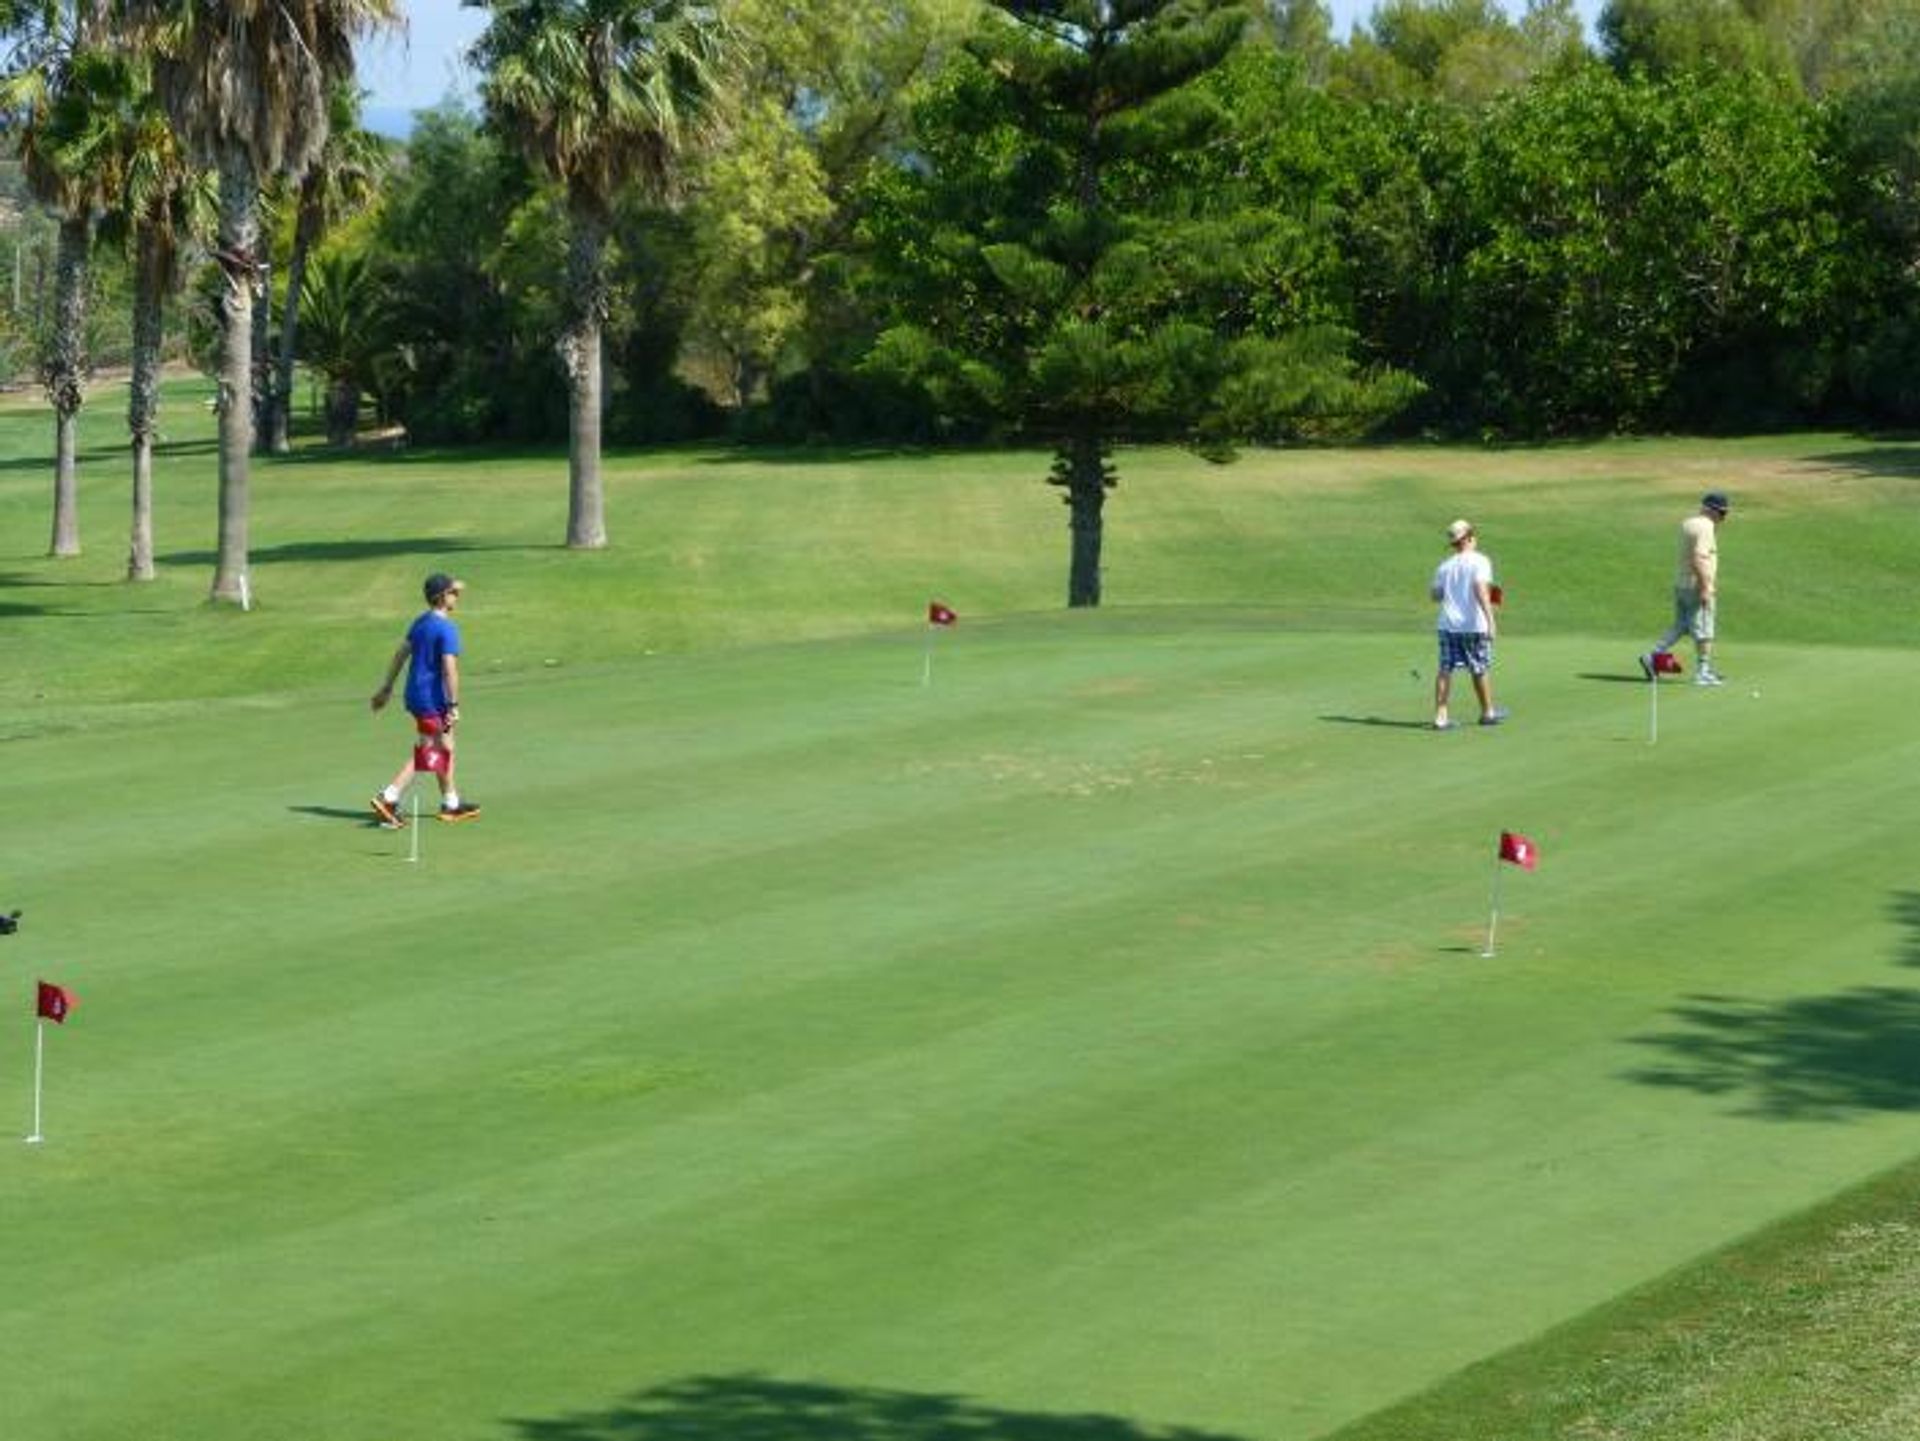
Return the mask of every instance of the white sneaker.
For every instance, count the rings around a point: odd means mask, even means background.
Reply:
[[[1716,687],[1724,685],[1724,680],[1716,671],[1702,669],[1696,672],[1694,684],[1698,686]]]

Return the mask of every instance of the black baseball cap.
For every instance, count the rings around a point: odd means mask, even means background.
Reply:
[[[423,586],[424,597],[429,605],[436,604],[440,598],[449,592],[459,592],[463,590],[463,583],[445,573],[437,572],[427,576]]]
[[[1703,496],[1701,501],[1702,507],[1721,515],[1727,514],[1730,510],[1730,500],[1724,492],[1716,491],[1710,491]]]

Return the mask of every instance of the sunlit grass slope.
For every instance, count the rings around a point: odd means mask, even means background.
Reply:
[[[33,977],[69,984],[82,1006],[48,1041],[47,1145],[0,1145],[0,1418],[25,1441],[142,1440],[901,1441],[1141,1441],[1185,1429],[1246,1441],[1318,1437],[1535,1338],[1920,1152],[1914,869],[1903,780],[1915,770],[1913,617],[1893,601],[1913,517],[1903,450],[1826,437],[1722,448],[1678,443],[1500,454],[1382,451],[1258,457],[1223,471],[1167,453],[1129,459],[1113,510],[1107,611],[1057,611],[1066,536],[1033,456],[760,458],[706,451],[615,458],[614,549],[580,557],[555,549],[565,473],[552,457],[400,455],[262,466],[253,615],[204,608],[211,486],[203,450],[168,459],[160,584],[118,583],[118,497],[102,419],[88,457],[88,557],[46,563],[37,412],[1,411],[0,521],[5,894],[27,925],[0,947],[0,1106],[27,1120]],[[408,840],[364,825],[364,797],[400,757],[404,728],[364,705],[426,569],[447,564],[471,580],[465,778],[485,817]],[[1517,719],[1502,731],[1425,732],[1426,573],[1455,512],[1482,520],[1512,596],[1500,678]],[[1631,657],[1660,621],[1672,526],[1707,482],[1729,487],[1727,690],[1664,689],[1657,746]],[[1482,958],[1501,827],[1540,842],[1541,870],[1502,875],[1498,954]],[[934,592],[963,614],[950,633],[918,623]],[[181,445],[205,421],[180,398]]]

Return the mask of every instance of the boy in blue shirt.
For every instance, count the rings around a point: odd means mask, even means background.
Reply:
[[[462,582],[438,571],[427,578],[423,587],[428,609],[414,621],[391,659],[384,681],[371,700],[371,708],[378,713],[391,700],[394,684],[403,666],[408,670],[403,703],[415,721],[418,738],[412,756],[385,788],[374,795],[369,805],[383,826],[396,830],[407,824],[399,809],[400,799],[418,771],[425,770],[437,776],[441,792],[440,820],[453,822],[471,819],[479,814],[480,806],[461,800],[455,783],[453,729],[458,720],[460,633],[452,617],[464,588]]]

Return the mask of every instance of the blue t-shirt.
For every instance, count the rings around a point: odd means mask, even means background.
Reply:
[[[414,715],[438,715],[449,709],[442,664],[443,656],[460,654],[460,639],[457,625],[449,617],[430,609],[414,621],[406,636],[412,653],[405,687],[405,706]]]

